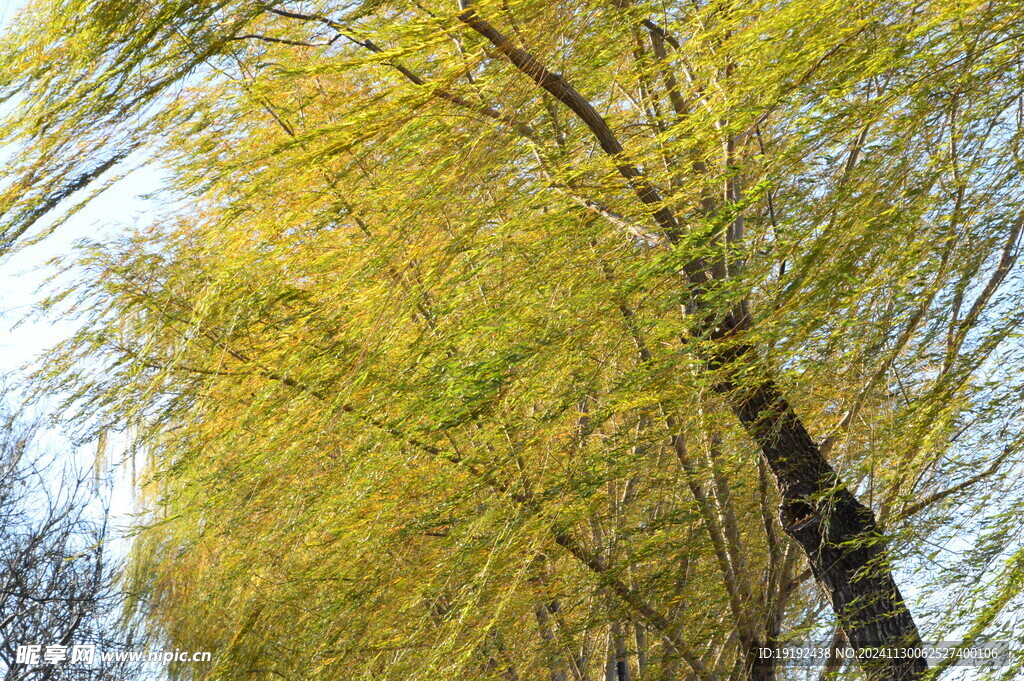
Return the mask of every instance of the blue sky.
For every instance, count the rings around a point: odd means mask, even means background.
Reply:
[[[57,270],[48,261],[73,251],[75,243],[81,240],[110,238],[134,226],[152,223],[156,208],[154,200],[143,196],[159,188],[159,175],[154,169],[145,167],[134,171],[111,187],[54,233],[40,242],[0,259],[0,373],[7,389],[6,397],[12,408],[17,408],[23,395],[19,389],[24,383],[23,376],[39,366],[40,355],[73,333],[76,327],[75,320],[33,314],[35,306],[46,295],[46,282]],[[126,514],[134,509],[129,466],[122,467],[115,479],[111,509],[115,516],[114,525],[123,528],[129,523]],[[58,429],[50,429],[42,439],[45,447],[74,450],[65,434]],[[95,445],[86,445],[73,452],[77,466],[92,467],[96,456]],[[116,463],[121,459],[119,441],[112,437],[108,454],[110,462]],[[50,403],[33,406],[33,413],[45,414],[55,400]]]
[[[46,263],[53,258],[71,253],[76,242],[85,239],[101,239],[111,237],[134,226],[151,222],[156,208],[155,203],[143,195],[159,189],[159,174],[152,169],[145,167],[134,171],[111,187],[54,233],[37,244],[25,247],[0,260],[0,306],[4,333],[0,338],[0,371],[7,373],[33,363],[40,353],[68,335],[74,327],[72,321],[59,319],[25,321],[25,317],[42,297],[40,289],[56,270]]]

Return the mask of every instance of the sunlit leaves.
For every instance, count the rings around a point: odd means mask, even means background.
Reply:
[[[1019,321],[1021,68],[1015,3],[792,2],[679,3],[481,2],[473,8],[585,95],[627,149],[618,159],[602,154],[586,126],[458,20],[455,3],[147,4],[38,5],[47,33],[8,39],[4,94],[26,101],[23,116],[5,120],[4,137],[24,150],[4,188],[5,233],[15,239],[129,149],[144,148],[169,171],[168,214],[149,231],[82,248],[68,263],[81,285],[52,305],[83,315],[84,331],[53,353],[38,386],[68,394],[67,415],[83,429],[131,426],[148,464],[149,522],[138,538],[135,577],[157,626],[177,647],[217,650],[221,677],[498,678],[596,674],[628,643],[630,665],[655,679],[702,673],[682,645],[715,674],[729,675],[746,657],[737,640],[822,634],[825,608],[776,522],[776,501],[751,443],[714,390],[695,348],[708,341],[693,320],[693,289],[679,273],[698,260],[726,272],[700,294],[712,320],[747,300],[753,320],[744,340],[755,346],[842,477],[892,531],[893,555],[929,565],[934,541],[984,539],[959,569],[986,585],[977,596],[993,625],[1018,593],[988,588],[984,575],[1016,551],[1018,539],[955,511],[975,490],[998,492],[993,518],[1021,502],[1000,484],[1019,462]],[[641,203],[620,170],[627,163],[660,193],[660,205]],[[652,214],[669,208],[683,227],[674,244],[658,233]],[[929,632],[956,627],[934,617]]]

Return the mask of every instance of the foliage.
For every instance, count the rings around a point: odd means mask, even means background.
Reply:
[[[149,465],[150,522],[136,542],[134,577],[155,626],[180,649],[217,650],[216,677],[475,678],[755,678],[752,648],[827,634],[835,619],[787,526],[763,443],[737,415],[713,361],[735,350],[743,359],[728,365],[730,385],[760,386],[770,375],[848,488],[875,513],[902,579],[944,594],[913,607],[928,635],[1020,633],[1010,612],[1019,599],[1019,494],[1010,483],[1020,463],[1021,290],[1016,264],[1024,211],[1020,185],[1023,81],[1018,3],[807,0],[694,3],[483,2],[462,13],[452,2],[88,3],[47,0],[24,12],[21,26],[44,25],[43,34],[14,30],[3,50],[4,94],[21,109],[2,129],[21,150],[4,190],[9,241],[141,145],[168,170],[172,202],[159,225],[108,244],[86,244],[71,265],[81,285],[54,297],[52,307],[83,316],[84,331],[54,352],[38,389],[70,393],[69,416],[83,431],[132,426]],[[935,546],[975,546],[951,563]],[[614,137],[569,96],[566,82]]]

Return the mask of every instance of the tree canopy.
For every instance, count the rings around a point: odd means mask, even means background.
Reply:
[[[166,211],[152,227],[83,247],[65,262],[79,284],[53,295],[49,308],[82,317],[82,332],[53,351],[36,390],[67,395],[66,416],[84,436],[126,427],[147,463],[148,520],[136,540],[132,576],[140,607],[174,647],[217,652],[215,670],[176,669],[182,677],[428,679],[773,679],[808,671],[758,659],[758,649],[823,637],[837,643],[920,647],[922,638],[1020,637],[1015,611],[1023,584],[1020,499],[1022,294],[1017,259],[1024,219],[1021,5],[1009,1],[697,0],[679,3],[492,0],[477,2],[96,2],[37,0],[20,13],[0,48],[3,136],[12,154],[0,204],[7,247],[55,226],[139,154],[167,170]],[[920,660],[870,660],[847,671],[871,679],[924,679]],[[1019,656],[992,675],[1019,673]]]

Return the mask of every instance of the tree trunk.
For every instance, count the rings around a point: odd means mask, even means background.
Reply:
[[[874,647],[913,648],[921,646],[920,634],[892,576],[884,541],[871,510],[859,502],[840,480],[750,345],[736,345],[713,356],[708,366],[716,375],[714,386],[758,446],[775,479],[782,498],[780,513],[781,526],[804,550],[815,579],[825,593],[853,649]],[[866,678],[872,681],[914,681],[923,677],[928,665],[919,658],[882,657],[859,660]],[[744,367],[743,383],[736,379],[736,368]]]
[[[760,449],[778,485],[783,500],[781,518],[784,529],[804,550],[815,578],[828,597],[852,647],[920,647],[920,635],[894,581],[874,515],[846,489],[776,385],[770,373],[760,363],[752,346],[735,343],[734,334],[744,329],[750,320],[745,301],[721,320],[715,309],[705,309],[704,294],[715,279],[711,267],[700,256],[682,266],[697,323],[698,339],[707,330],[718,348],[707,357],[709,369],[716,375],[715,387]],[[678,244],[684,231],[672,210],[663,204],[661,193],[629,159],[625,149],[600,113],[561,75],[550,70],[532,54],[514,44],[464,3],[458,18],[494,45],[514,66],[576,114],[615,165],[639,200],[652,211],[651,216],[669,244]],[[913,681],[923,676],[927,665],[918,659],[863,659],[862,668],[869,681]],[[745,372],[743,383],[734,380],[737,368]],[[746,377],[761,373],[753,382]]]

